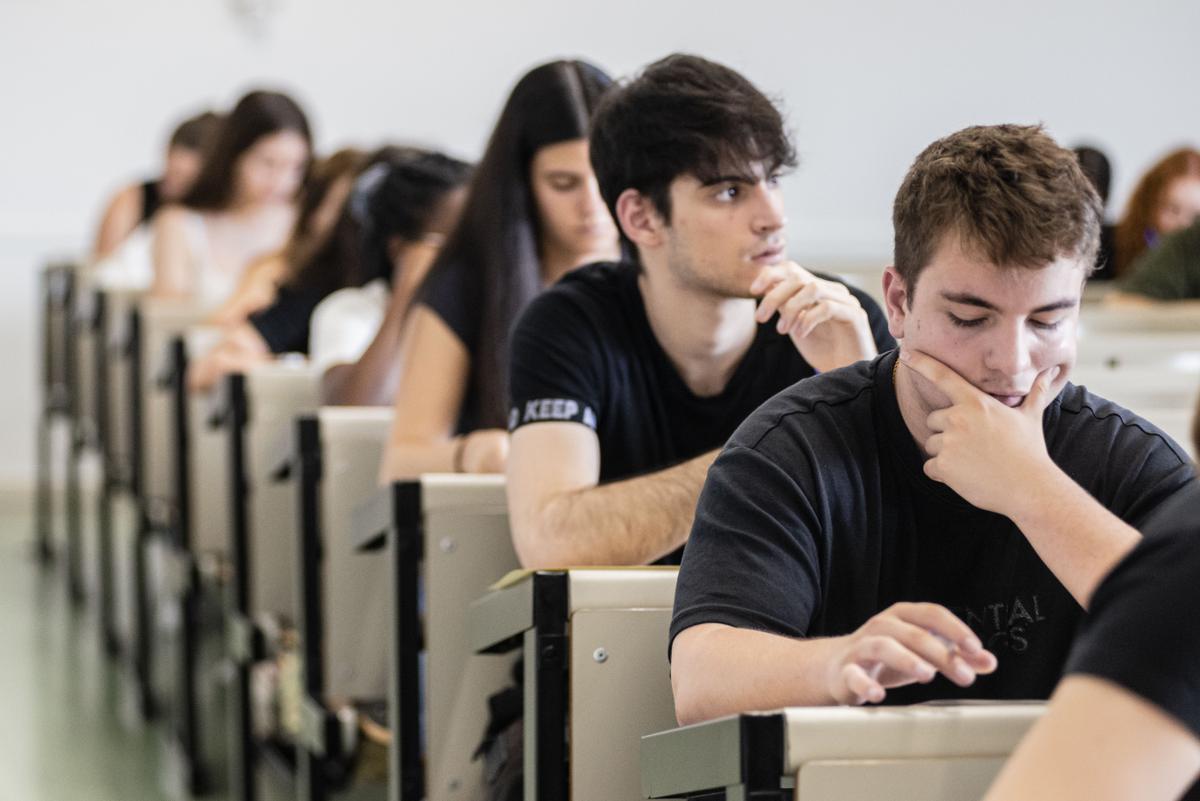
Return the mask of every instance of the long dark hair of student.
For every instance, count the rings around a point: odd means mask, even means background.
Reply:
[[[345,287],[360,286],[376,278],[390,280],[392,271],[386,244],[394,236],[412,240],[418,239],[443,196],[466,183],[470,175],[470,165],[440,153],[417,148],[388,146],[377,151],[368,158],[330,234],[297,268],[288,286],[323,296]]]
[[[358,149],[349,147],[339,150],[327,157],[314,160],[300,195],[296,220],[284,252],[284,257],[289,270],[288,275],[292,276],[327,242],[332,232],[332,227],[324,231],[316,231],[316,219],[328,195],[342,179],[353,180],[370,162],[371,155]]]
[[[302,136],[311,149],[311,135],[307,118],[297,103],[285,94],[262,90],[251,92],[241,98],[222,123],[200,172],[187,195],[182,200],[183,205],[196,210],[217,211],[227,207],[233,198],[236,163],[243,153],[263,137],[283,131],[294,131]]]
[[[460,220],[430,271],[430,277],[454,265],[464,266],[483,300],[480,341],[465,344],[470,352],[477,391],[471,416],[480,428],[504,427],[506,418],[509,329],[522,309],[543,288],[539,255],[540,229],[529,176],[533,156],[541,147],[587,136],[592,113],[612,79],[598,67],[580,60],[560,60],[539,66],[526,74],[512,90],[474,175]]]

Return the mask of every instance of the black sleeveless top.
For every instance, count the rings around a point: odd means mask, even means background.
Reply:
[[[145,223],[154,215],[161,205],[160,185],[158,181],[148,181],[141,184],[142,196],[142,211],[139,224]]]

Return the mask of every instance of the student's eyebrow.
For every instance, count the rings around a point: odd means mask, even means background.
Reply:
[[[1074,299],[1066,298],[1041,306],[1033,310],[1032,314],[1046,313],[1066,309],[1075,308],[1079,303],[1079,299]]]
[[[972,306],[992,311],[999,311],[998,307],[984,299],[969,293],[956,293],[942,291],[941,296],[946,300],[955,303]],[[1079,303],[1079,298],[1065,298],[1039,307],[1033,310],[1031,314],[1042,314],[1076,307]]]
[[[757,183],[758,178],[745,174],[726,174],[712,177],[699,178],[700,182],[703,187],[709,187],[725,183],[741,183],[752,184]]]
[[[955,303],[977,307],[993,311],[998,311],[998,307],[984,299],[969,293],[959,293],[942,291],[940,294],[946,300]]]

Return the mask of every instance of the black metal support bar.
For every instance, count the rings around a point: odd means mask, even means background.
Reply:
[[[783,801],[792,797],[792,791],[781,788],[781,767],[784,763],[785,735],[785,721],[782,715],[761,716],[741,716],[741,751],[742,773],[744,780],[744,796],[747,801]]]
[[[299,573],[299,609],[298,630],[301,646],[303,698],[323,706],[325,681],[323,657],[322,550],[319,495],[322,473],[319,420],[311,415],[297,419],[295,457],[299,467],[298,504],[300,526]],[[327,801],[329,793],[322,767],[322,757],[305,744],[298,748],[298,770],[297,797],[299,801]]]
[[[93,325],[94,336],[93,353],[95,397],[94,405],[96,444],[100,455],[102,477],[97,499],[97,525],[99,568],[99,594],[101,631],[105,652],[114,657],[119,654],[121,645],[115,619],[115,590],[112,499],[115,488],[110,422],[109,394],[110,384],[108,339],[110,335],[107,296],[100,291],[95,298]]]
[[[53,482],[51,465],[52,451],[52,417],[45,409],[39,413],[37,428],[37,478],[35,504],[35,557],[44,565],[50,564],[54,558],[54,550],[52,542],[53,516]]]
[[[76,293],[73,280],[66,291],[65,319],[63,324],[64,340],[62,347],[63,359],[63,384],[70,433],[66,469],[65,508],[67,580],[69,597],[74,604],[81,605],[86,595],[82,569],[82,517],[80,463],[83,450],[83,435],[81,415],[77,338],[79,323],[75,314]]]
[[[233,374],[226,378],[227,404],[222,420],[227,432],[230,485],[230,551],[232,578],[228,593],[229,618],[253,626],[250,596],[253,554],[250,541],[247,502],[248,485],[245,436],[249,413],[243,374]],[[231,779],[232,796],[238,801],[256,801],[257,752],[253,736],[250,680],[254,648],[245,658],[236,660],[236,672],[232,695],[231,720],[233,725]]]
[[[35,505],[35,553],[40,562],[48,565],[54,558],[53,535],[54,518],[53,509],[53,457],[52,434],[53,421],[61,411],[60,361],[56,357],[65,338],[60,326],[64,319],[63,298],[66,281],[61,267],[48,267],[42,271],[40,284],[42,313],[42,398],[37,427],[37,479]]]
[[[190,794],[199,795],[207,790],[208,782],[200,746],[198,719],[199,706],[195,672],[198,645],[201,590],[197,567],[191,551],[191,532],[193,519],[191,499],[191,459],[186,376],[188,362],[186,342],[182,336],[175,336],[170,344],[172,429],[174,463],[173,467],[175,511],[172,544],[176,558],[185,568],[184,587],[179,599],[181,625],[177,658],[176,711],[176,735],[183,759],[185,786]]]
[[[391,547],[393,607],[394,613],[392,637],[394,666],[392,696],[397,701],[390,711],[389,726],[392,732],[389,791],[390,801],[418,801],[425,797],[425,779],[420,736],[421,698],[419,665],[422,646],[419,574],[423,548],[423,518],[421,506],[421,485],[416,480],[392,484],[393,532]]]
[[[564,572],[545,572],[534,575],[533,614],[535,643],[536,709],[536,776],[538,801],[567,801],[570,797],[569,774],[569,698],[568,609],[569,593],[568,575]]]
[[[138,687],[143,718],[148,721],[156,717],[158,712],[153,686],[151,648],[153,637],[153,626],[147,560],[147,549],[151,536],[151,525],[145,479],[143,411],[143,376],[148,368],[148,355],[144,351],[142,339],[142,319],[139,311],[134,307],[129,313],[129,351],[128,392],[130,480],[138,511],[137,531],[133,543],[133,556],[135,611],[135,627],[134,670]]]

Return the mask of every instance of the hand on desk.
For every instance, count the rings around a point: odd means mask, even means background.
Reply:
[[[888,689],[919,683],[929,683],[939,672],[961,687],[971,686],[977,675],[992,673],[998,664],[995,656],[985,649],[969,627],[941,605],[923,603],[897,603],[874,616],[853,633],[841,639],[843,643],[827,672],[828,692],[839,704],[853,705],[882,702]]]

